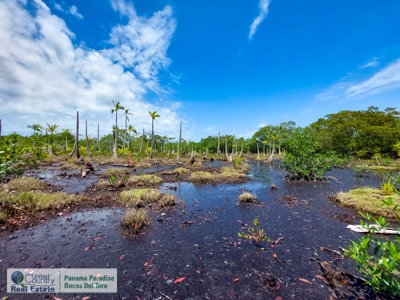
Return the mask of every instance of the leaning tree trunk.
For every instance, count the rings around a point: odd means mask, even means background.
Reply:
[[[76,128],[76,133],[74,146],[69,156],[72,156],[76,150],[77,158],[81,157],[80,156],[79,149],[78,141],[79,143],[79,111],[77,111],[77,115]]]
[[[182,132],[182,120],[180,123],[180,130],[179,139],[177,153],[177,159],[179,162],[180,158],[181,144]]]

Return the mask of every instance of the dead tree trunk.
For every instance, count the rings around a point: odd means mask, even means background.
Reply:
[[[97,144],[99,153],[101,153],[99,139],[99,130],[100,132],[99,127],[99,121],[98,123],[97,138]]]
[[[85,132],[86,140],[86,144],[87,154],[90,156],[91,155],[89,143],[88,135],[87,131],[88,129],[87,122],[87,118],[86,120],[86,125]]]
[[[220,148],[220,130],[218,133],[218,140],[217,151],[217,155],[219,155],[221,153]]]
[[[140,151],[138,152],[142,153],[143,142],[144,138],[144,129],[143,127],[143,131],[140,147]]]
[[[225,141],[225,154],[227,159],[229,159],[228,154],[228,145],[227,136],[226,134]]]
[[[182,120],[180,123],[180,131],[178,144],[177,155],[177,159],[179,162],[180,158],[181,144],[182,132]]]
[[[77,158],[81,157],[80,156],[79,149],[78,141],[79,143],[79,111],[77,111],[77,117],[76,126],[76,130],[75,143],[73,148],[69,156],[72,156],[76,150]]]

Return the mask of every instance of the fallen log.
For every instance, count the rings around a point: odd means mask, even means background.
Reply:
[[[400,235],[400,231],[391,229],[383,229],[376,225],[370,225],[370,228],[372,228],[373,233],[385,234],[392,235]],[[368,233],[369,231],[365,228],[360,225],[348,225],[347,228],[355,232],[362,233]]]

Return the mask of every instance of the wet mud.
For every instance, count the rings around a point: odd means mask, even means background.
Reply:
[[[337,179],[340,183],[333,179],[321,182],[289,182],[283,180],[284,171],[277,166],[252,162],[248,182],[236,184],[195,184],[183,181],[163,183],[159,188],[163,192],[174,194],[179,203],[174,209],[150,212],[151,225],[135,237],[126,236],[121,231],[119,225],[124,209],[110,203],[109,207],[97,208],[84,207],[78,211],[67,211],[60,216],[51,218],[29,229],[0,233],[0,297],[7,296],[11,299],[42,299],[46,298],[79,299],[89,295],[91,299],[330,299],[334,297],[349,299],[379,299],[355,277],[350,278],[351,274],[358,275],[352,261],[328,250],[339,251],[339,247],[347,247],[358,235],[346,229],[347,223],[359,224],[358,213],[341,207],[329,201],[329,196],[337,192],[352,189],[357,183],[350,169],[336,169],[326,174]],[[118,294],[6,295],[6,268],[118,268]],[[245,231],[256,217],[270,240],[257,245],[237,236],[239,231]],[[81,184],[83,180],[74,174],[61,176],[47,171],[48,177],[44,179],[68,192],[82,193],[72,186],[76,180]],[[254,206],[242,206],[235,203],[243,190],[255,194],[261,204]],[[100,178],[100,169],[86,178],[86,191]],[[379,180],[371,176],[362,180],[361,185],[379,187]],[[327,271],[333,279],[339,273],[336,288],[327,280]]]

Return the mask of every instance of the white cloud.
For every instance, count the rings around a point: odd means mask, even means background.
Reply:
[[[71,6],[69,10],[70,14],[71,14],[78,18],[78,19],[82,19],[83,17],[78,11],[77,7],[75,6]]]
[[[259,25],[264,19],[268,13],[268,9],[270,2],[270,0],[260,0],[259,5],[260,12],[258,16],[254,19],[250,27],[250,30],[248,38],[251,39],[252,37],[256,32],[257,28]]]
[[[109,48],[101,50],[90,49],[83,46],[73,45],[74,33],[69,30],[64,20],[52,14],[47,6],[40,0],[34,0],[37,10],[33,16],[25,9],[23,0],[0,1],[0,45],[0,89],[0,104],[4,135],[13,131],[30,134],[26,126],[35,123],[59,124],[61,128],[73,128],[77,109],[83,118],[87,118],[93,135],[99,121],[103,134],[107,134],[111,128],[114,119],[110,112],[112,100],[119,101],[135,115],[130,117],[131,123],[140,131],[143,127],[147,130],[152,126],[148,111],[156,111],[162,116],[155,121],[157,134],[176,134],[179,130],[179,121],[175,110],[179,107],[179,103],[163,103],[156,105],[145,100],[145,96],[148,91],[159,93],[161,100],[165,92],[158,80],[159,70],[167,67],[170,61],[165,54],[176,25],[171,7],[167,6],[149,18],[138,16],[132,4],[113,0],[112,5],[117,8],[118,12],[127,16],[129,20],[126,25],[116,25],[111,31]],[[77,13],[77,9],[69,12]]]
[[[378,71],[372,76],[364,81],[358,82],[340,82],[330,88],[326,92],[316,95],[316,99],[322,101],[332,100],[336,99],[345,98],[350,98],[366,96],[373,94],[381,93],[396,88],[400,88],[400,59],[398,59]]]
[[[375,67],[379,65],[379,63],[378,58],[373,58],[373,59],[365,64],[360,66],[359,68],[362,69],[373,67]]]

